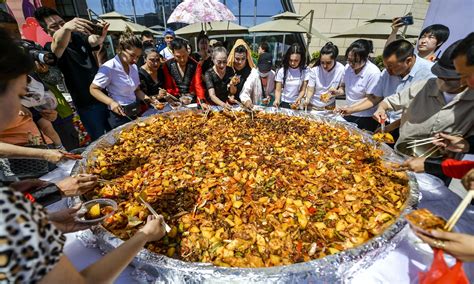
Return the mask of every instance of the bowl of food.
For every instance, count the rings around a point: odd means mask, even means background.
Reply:
[[[421,145],[417,145],[413,146],[413,144],[408,141],[404,141],[406,142],[398,143],[395,148],[396,152],[397,152],[409,157],[419,157],[421,156],[426,157],[429,153],[429,157],[434,158],[441,158],[443,155],[442,151],[434,145],[430,143],[428,144]]]
[[[180,101],[181,101],[183,105],[189,105],[192,101],[193,97],[192,99],[192,96],[188,95],[183,95],[180,97]]]
[[[446,221],[443,218],[433,214],[432,212],[425,208],[421,208],[413,211],[406,215],[405,217],[411,226],[413,228],[418,231],[425,233],[429,233],[430,230],[444,230],[444,226],[446,225]]]
[[[178,101],[174,101],[174,102],[169,103],[170,107],[174,110],[176,110],[183,105],[182,104],[182,103]]]
[[[77,221],[83,223],[99,223],[112,216],[118,208],[117,204],[114,200],[105,198],[100,198],[98,199],[94,199],[83,203],[80,209],[77,214]]]

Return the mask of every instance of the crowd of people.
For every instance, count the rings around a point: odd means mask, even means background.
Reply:
[[[253,59],[250,46],[240,38],[229,50],[220,42],[211,43],[205,32],[198,36],[196,53],[191,52],[188,44],[168,29],[163,34],[165,44],[159,49],[151,32],[143,32],[139,38],[128,29],[119,36],[116,56],[106,61],[97,56],[108,33],[108,23],[101,23],[100,33],[94,33],[94,23],[78,17],[66,22],[55,10],[43,7],[36,10],[35,17],[40,26],[54,39],[44,47],[57,58],[57,64],[49,65],[32,59],[15,41],[19,39],[18,27],[9,34],[2,30],[0,34],[0,156],[37,158],[56,163],[66,158],[65,152],[79,147],[78,133],[72,121],[73,111],[57,84],[62,77],[81,121],[93,141],[113,129],[139,117],[150,107],[153,100],[166,102],[168,95],[178,99],[185,95],[200,108],[206,110],[213,106],[229,109],[240,103],[250,109],[257,105],[279,108],[314,110],[339,113],[348,121],[367,131],[379,131],[381,125],[396,138],[395,147],[404,142],[431,137],[437,138],[434,144],[452,153],[474,153],[474,32],[452,44],[439,57],[439,49],[449,36],[449,29],[442,25],[432,25],[422,31],[415,46],[407,40],[395,38],[401,22],[398,18],[393,21],[393,31],[383,51],[383,72],[371,61],[372,41],[361,39],[355,40],[341,57],[337,45],[329,42],[322,47],[319,58],[308,65],[307,49],[299,44],[292,44],[283,55],[282,66],[275,69],[269,45],[263,41],[259,47],[257,60]],[[3,213],[0,235],[0,279],[14,282],[33,281],[55,282],[65,279],[103,282],[114,280],[146,242],[164,237],[163,219],[150,217],[146,225],[133,237],[118,248],[84,270],[78,272],[62,252],[65,233],[82,229],[72,218],[79,208],[73,208],[53,213],[46,212],[40,204],[47,205],[66,196],[82,195],[98,183],[94,175],[81,175],[67,178],[54,184],[33,180],[20,181],[0,188],[0,209]],[[467,190],[474,190],[473,163],[450,159],[412,158],[403,165],[414,172],[425,172],[442,177],[462,178]],[[473,236],[457,233],[433,232],[432,236],[420,235],[431,246],[441,246],[449,253],[465,261],[474,261]],[[26,147],[36,141],[48,145],[49,149]],[[345,97],[346,105],[336,107],[336,97]]]

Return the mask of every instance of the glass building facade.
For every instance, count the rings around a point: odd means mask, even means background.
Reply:
[[[147,26],[158,25],[164,26],[163,13],[166,19],[170,15],[177,5],[181,4],[182,0],[86,0],[88,8],[99,14],[115,11],[119,13],[127,16],[133,19],[136,18],[137,23],[142,24]],[[236,23],[248,27],[270,20],[272,16],[286,11],[282,3],[289,1],[275,0],[219,0],[223,3],[233,12],[237,19]]]

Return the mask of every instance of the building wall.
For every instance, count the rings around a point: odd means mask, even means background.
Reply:
[[[412,11],[415,21],[415,25],[421,32],[421,27],[429,5],[428,0],[292,0],[293,6],[296,13],[303,15],[314,9],[313,26],[340,48],[340,54],[344,53],[346,48],[357,38],[330,38],[339,34],[358,26],[364,25],[365,21],[373,19],[382,14],[391,17],[402,16]],[[325,44],[324,40],[313,37],[309,48],[311,52],[317,51]],[[375,55],[381,54],[386,40],[377,39],[373,39]]]

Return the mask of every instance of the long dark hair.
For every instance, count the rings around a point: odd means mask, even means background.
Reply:
[[[373,42],[369,40],[361,39],[357,39],[359,40],[354,41],[347,49],[345,54],[346,60],[350,52],[352,51],[355,59],[359,61],[362,61],[367,62],[369,59],[369,54],[373,52]]]
[[[321,59],[322,55],[330,55],[330,58],[334,60],[336,60],[338,56],[339,52],[338,47],[331,42],[327,42],[322,48],[320,51],[320,55],[315,64],[315,66],[320,66],[321,62]]]
[[[282,88],[284,88],[286,81],[288,70],[290,68],[289,63],[291,55],[295,54],[299,54],[301,59],[299,64],[298,67],[300,71],[300,77],[304,76],[303,75],[303,71],[306,67],[306,50],[297,43],[293,43],[290,47],[286,52],[284,56],[282,64],[283,66],[284,78],[283,76]]]

